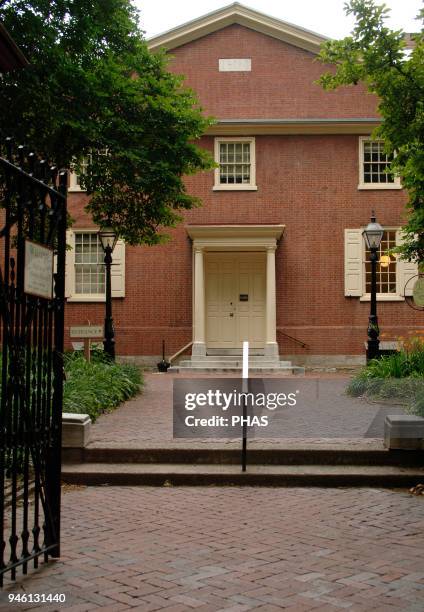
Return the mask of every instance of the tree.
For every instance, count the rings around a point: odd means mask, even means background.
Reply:
[[[384,5],[378,6],[371,0],[350,0],[345,6],[346,13],[355,15],[356,23],[352,35],[341,40],[332,40],[324,44],[319,57],[322,62],[335,65],[335,70],[324,73],[319,80],[324,89],[331,90],[344,85],[355,85],[360,81],[365,83],[369,92],[376,94],[379,98],[378,110],[382,117],[382,122],[373,135],[384,140],[387,154],[395,156],[391,167],[400,178],[409,195],[407,222],[403,229],[404,244],[399,249],[402,259],[424,263],[424,31],[413,35],[414,49],[406,51],[405,36],[402,31],[391,31],[385,24],[388,10]],[[424,9],[418,19],[424,20]]]
[[[163,227],[174,225],[180,219],[178,211],[198,205],[199,201],[186,193],[182,176],[211,168],[213,163],[209,155],[194,144],[212,121],[203,116],[194,94],[182,86],[182,78],[168,72],[164,54],[151,54],[142,36],[137,13],[130,0],[6,0],[0,4],[0,18],[31,63],[26,69],[0,76],[0,131],[4,137],[11,135],[19,142],[29,143],[61,167],[81,169],[82,157],[89,156],[88,172],[82,176],[83,185],[91,196],[87,209],[100,226],[110,225],[130,244],[155,244],[163,238]]]

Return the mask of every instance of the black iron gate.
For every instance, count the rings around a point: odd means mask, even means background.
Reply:
[[[0,463],[0,587],[6,574],[14,581],[19,565],[26,574],[30,561],[37,567],[40,556],[57,557],[60,553],[60,512],[61,426],[63,388],[64,289],[65,277],[67,175],[39,160],[31,153],[26,156],[24,146],[13,150],[11,142],[6,141],[4,157],[0,157],[0,296],[1,344]]]

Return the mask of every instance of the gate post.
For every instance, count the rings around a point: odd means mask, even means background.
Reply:
[[[46,534],[47,544],[56,544],[48,553],[55,558],[60,556],[61,481],[62,414],[63,396],[64,364],[63,358],[64,344],[65,269],[67,209],[66,204],[68,172],[62,171],[59,175],[59,192],[65,197],[60,204],[57,235],[57,269],[54,280],[54,339],[53,368],[54,374],[51,423],[52,435],[48,453],[46,469],[46,489],[47,505],[51,511],[51,527],[46,523],[47,530]]]

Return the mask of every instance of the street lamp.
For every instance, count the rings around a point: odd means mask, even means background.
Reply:
[[[367,361],[375,358],[379,356],[379,331],[377,313],[377,290],[376,269],[379,258],[378,253],[383,235],[384,231],[381,225],[377,221],[373,210],[371,221],[363,231],[363,235],[367,246],[370,252],[371,272],[371,300],[369,322],[368,326]]]
[[[105,351],[113,361],[115,358],[115,350],[114,327],[112,315],[111,275],[112,253],[115,247],[118,238],[115,232],[110,228],[104,228],[99,231],[99,238],[105,255],[104,259],[106,276],[106,303],[104,329],[104,339],[103,343]]]

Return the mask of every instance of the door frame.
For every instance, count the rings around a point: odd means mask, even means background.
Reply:
[[[266,320],[265,345],[264,352],[267,357],[278,359],[278,345],[276,339],[276,290],[275,267],[275,253],[278,241],[283,234],[285,227],[283,223],[273,225],[186,225],[186,230],[193,243],[193,341],[192,356],[200,359],[206,357],[206,339],[205,326],[206,320],[205,305],[205,252],[214,251],[266,251]]]

